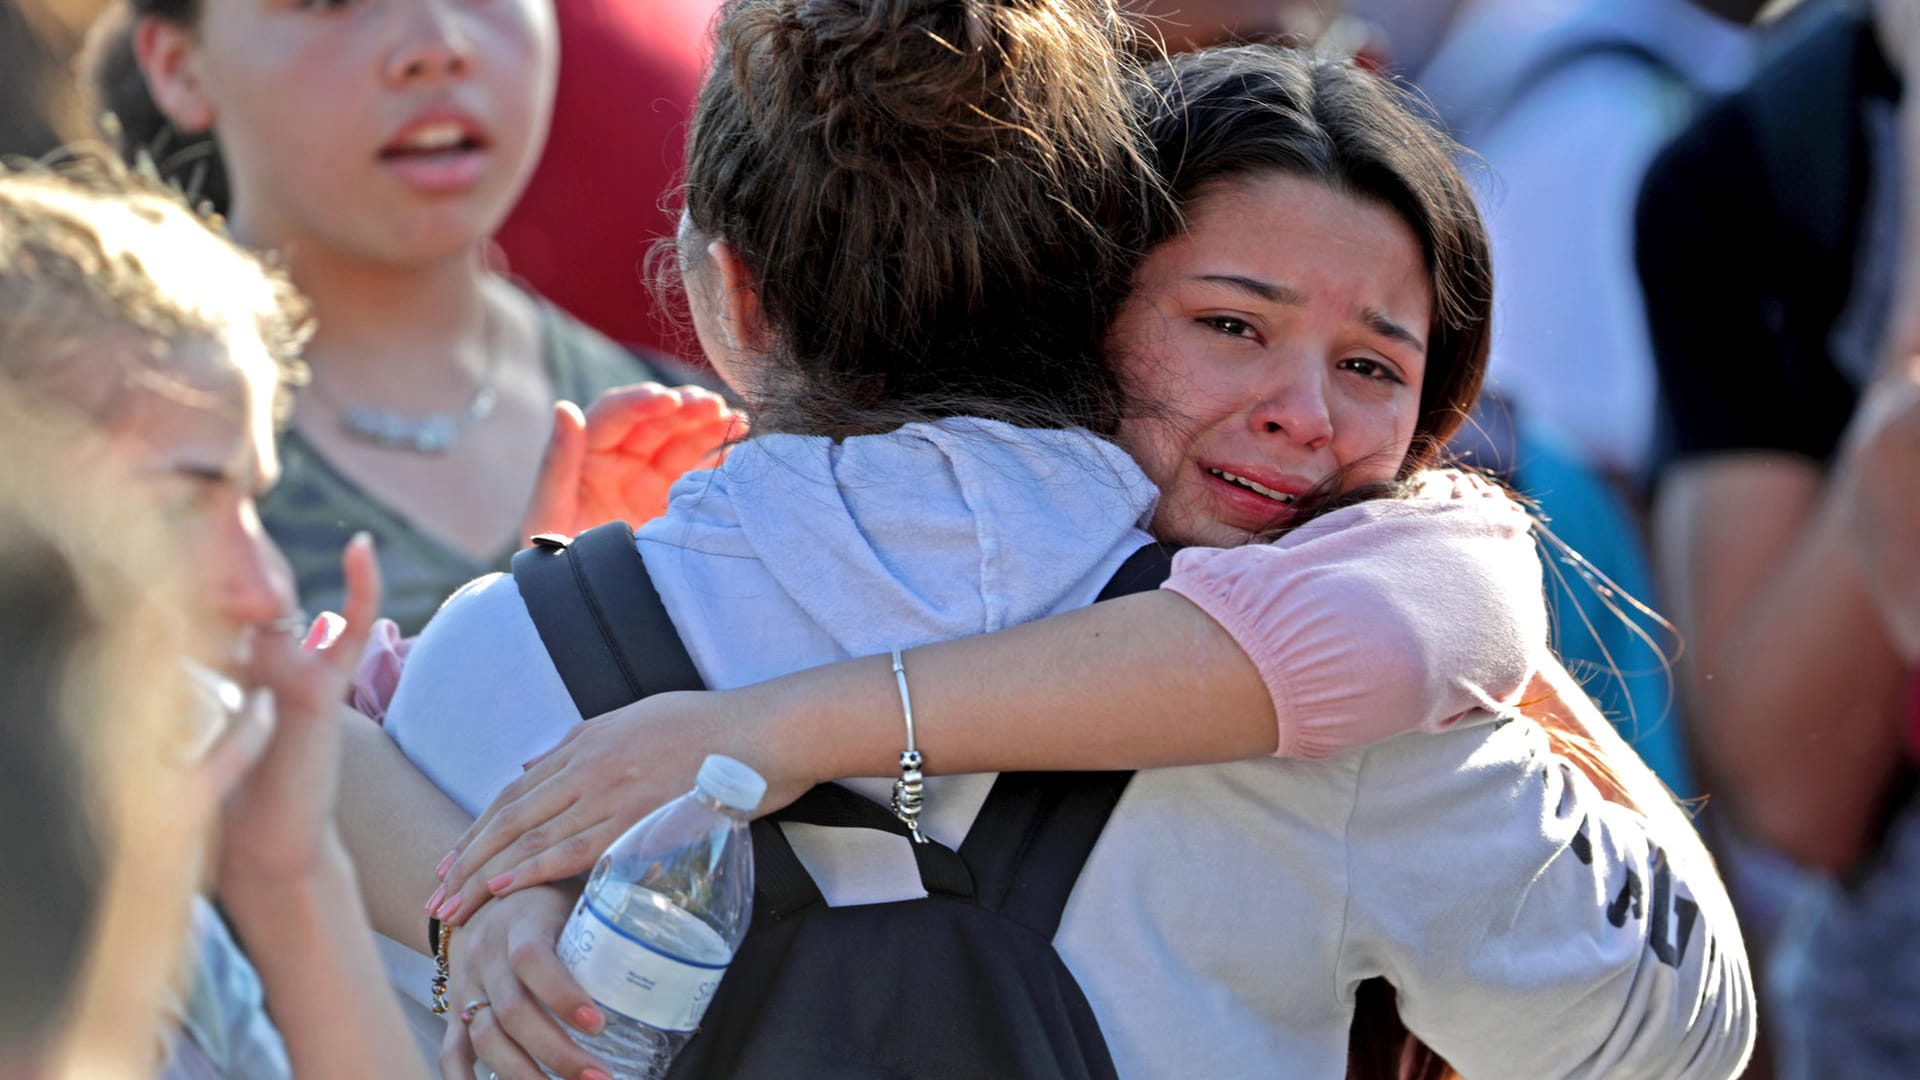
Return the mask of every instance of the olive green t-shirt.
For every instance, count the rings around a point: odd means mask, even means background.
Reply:
[[[417,634],[443,601],[459,587],[483,574],[506,569],[519,541],[483,563],[416,528],[403,510],[377,501],[337,471],[296,432],[289,430],[280,437],[281,480],[259,504],[265,528],[290,561],[303,607],[310,612],[341,609],[344,587],[340,565],[341,550],[354,533],[365,529],[376,541],[385,590],[382,614],[396,621],[405,635]],[[541,308],[544,359],[556,397],[587,405],[608,388],[660,377],[658,373],[631,354],[544,301]]]

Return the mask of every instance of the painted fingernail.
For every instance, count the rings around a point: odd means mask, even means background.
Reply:
[[[436,914],[436,910],[443,898],[445,893],[445,884],[438,886],[425,905],[425,910],[430,914]]]
[[[577,1009],[573,1015],[576,1028],[590,1034],[598,1034],[604,1026],[604,1019],[599,1010],[589,1005],[583,1005]]]
[[[515,874],[509,871],[487,881],[487,886],[490,892],[497,894],[509,887],[515,879]]]
[[[594,1069],[590,1068],[582,1072],[582,1080],[614,1080],[610,1075],[598,1069]]]
[[[444,879],[456,856],[456,851],[449,851],[443,858],[436,868],[436,877]]]
[[[446,900],[435,913],[436,917],[444,922],[452,918],[460,909],[463,899],[460,895],[456,894]]]

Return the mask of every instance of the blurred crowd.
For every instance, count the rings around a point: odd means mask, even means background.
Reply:
[[[6,324],[49,314],[54,301],[9,282],[8,232],[70,207],[61,193],[0,192],[0,658],[0,787],[11,867],[0,888],[0,1076],[36,1074],[66,1010],[103,1012],[160,986],[189,1024],[198,1005],[166,954],[144,976],[101,979],[80,961],[171,917],[142,907],[212,829],[223,791],[266,802],[259,770],[321,769],[278,741],[259,765],[243,721],[190,751],[156,746],[209,707],[245,716],[219,679],[179,687],[158,581],[216,601],[220,626],[281,702],[280,741],[302,694],[342,697],[365,634],[386,635],[399,655],[448,594],[505,563],[531,533],[574,532],[623,508],[666,501],[667,484],[716,452],[737,421],[655,252],[677,229],[685,134],[702,81],[716,0],[558,0],[556,80],[534,115],[480,99],[395,132],[384,150],[425,185],[458,181],[429,152],[454,143],[527,160],[498,173],[504,219],[386,215],[339,162],[360,107],[322,58],[281,37],[279,1],[201,0],[202,23],[183,30],[184,0],[0,0],[0,152],[16,165],[0,184],[30,189],[36,169],[96,143],[133,162],[142,199],[163,182],[224,219],[222,237],[158,238],[156,251],[218,244],[184,272],[233,275],[226,312],[142,302],[129,326],[230,345],[238,319],[279,351],[189,373],[168,393],[237,402],[243,454],[173,418],[137,453],[63,450],[84,440],[37,408],[28,339]],[[1904,71],[1920,61],[1919,0],[1130,0],[1167,50],[1271,39],[1349,57],[1410,87],[1457,140],[1492,240],[1495,292],[1489,385],[1451,451],[1524,495],[1540,516],[1555,648],[1626,738],[1693,813],[1731,886],[1762,988],[1756,1078],[1920,1077],[1920,355],[1920,110],[1903,105]],[[272,837],[229,837],[210,874],[271,998],[282,966],[336,963],[347,986],[377,960],[349,950],[266,963],[273,849],[304,845],[333,857],[326,829],[304,818]],[[303,653],[240,630],[323,609],[347,610],[352,630],[328,649]],[[191,524],[129,552],[129,511],[87,492],[150,489],[166,520]],[[60,387],[113,445],[133,424],[101,386]],[[377,276],[366,267],[461,251],[484,231],[484,267],[451,256],[434,272]],[[233,941],[197,900],[188,920],[214,975]],[[616,442],[636,466],[617,496],[582,461]],[[83,245],[76,263],[103,277],[151,255]],[[141,749],[188,763],[165,783],[133,780]],[[193,36],[247,43],[243,61],[203,65]],[[427,69],[468,62],[426,49],[393,63]],[[90,734],[87,715],[112,715],[128,736]],[[92,787],[117,793],[101,808],[75,796]]]

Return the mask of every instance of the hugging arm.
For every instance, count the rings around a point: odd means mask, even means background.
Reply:
[[[1517,700],[1544,652],[1545,622],[1539,571],[1524,514],[1497,492],[1470,486],[1465,495],[1363,504],[1327,516],[1278,544],[1181,553],[1168,587],[990,634],[908,650],[905,658],[926,771],[948,774],[1059,769],[1124,769],[1217,763],[1272,754],[1318,758],[1413,730],[1438,730],[1478,708],[1501,709]],[[706,752],[725,752],[755,766],[769,779],[768,811],[827,779],[889,775],[904,744],[901,706],[888,658],[870,656],[716,694],[662,695],[581,725],[507,787],[462,839],[445,885],[470,913],[494,895],[583,872],[628,825],[679,791]]]

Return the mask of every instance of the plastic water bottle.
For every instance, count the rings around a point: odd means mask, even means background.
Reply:
[[[599,1037],[572,1031],[575,1040],[609,1066],[617,1080],[654,1080],[665,1075],[674,1057],[694,1032],[749,925],[754,885],[748,815],[763,798],[767,784],[753,769],[732,758],[711,754],[699,770],[695,790],[659,808],[616,840],[599,861],[561,936],[557,953],[583,987],[601,1007],[608,1023]]]

